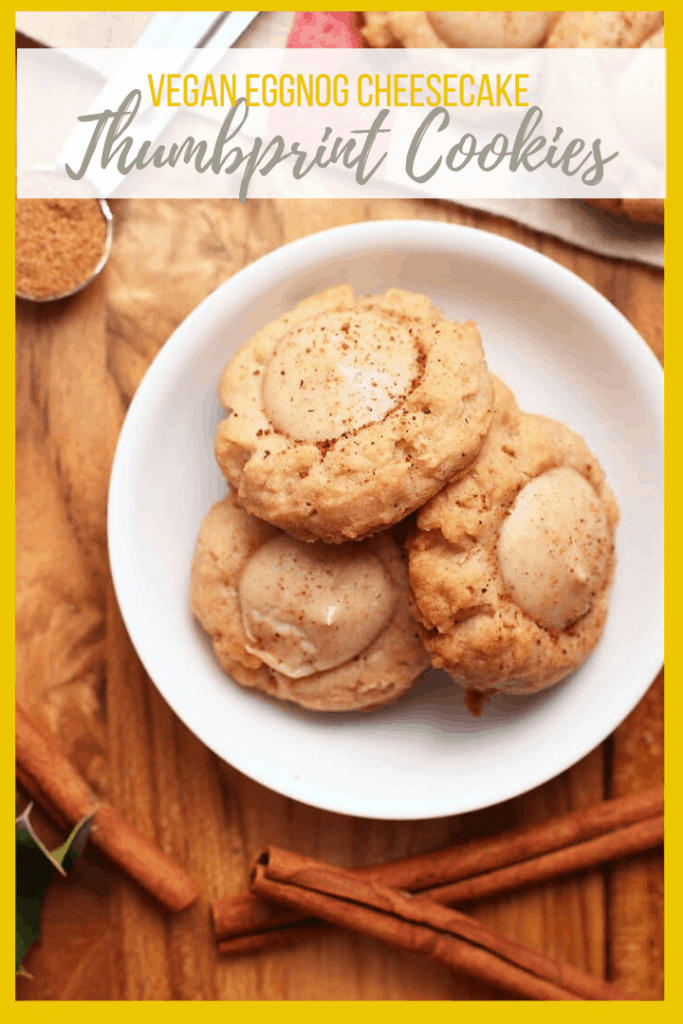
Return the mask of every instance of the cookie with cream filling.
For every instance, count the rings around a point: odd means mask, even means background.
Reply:
[[[408,540],[413,613],[421,624],[423,640],[435,667],[446,669],[468,692],[468,704],[475,713],[483,700],[498,691],[520,694],[541,690],[562,679],[582,663],[599,640],[605,622],[614,567],[614,532],[620,513],[599,464],[580,437],[563,424],[546,417],[521,413],[510,389],[496,379],[496,413],[480,456],[465,476],[445,488],[418,513],[416,530]]]
[[[665,43],[664,28],[663,23],[657,30],[650,35],[640,44],[642,48],[665,48],[666,44]]]
[[[366,12],[361,32],[370,47],[443,48],[633,48],[643,45],[664,46],[663,37],[660,33],[664,19],[663,12],[642,11],[630,12],[602,11],[537,12],[513,11],[443,11],[397,12]]]
[[[447,482],[465,470],[479,452],[493,415],[493,391],[476,324],[449,322],[427,297],[393,288],[383,294],[356,298],[349,285],[341,285],[304,301],[257,333],[229,362],[219,384],[219,398],[230,414],[218,427],[215,447],[218,464],[235,492],[237,502],[252,514],[303,540],[340,543],[361,538],[389,527],[423,504]]]
[[[550,48],[635,48],[640,46],[664,24],[664,12],[648,11],[622,12],[612,11],[570,11],[562,13],[555,23],[545,45]]]
[[[492,11],[440,11],[418,12],[398,11],[394,12],[367,12],[364,16],[364,24],[361,30],[366,41],[371,47],[442,48],[520,48],[541,46],[556,17],[556,12]]]
[[[211,509],[201,527],[192,567],[191,596],[192,609],[211,639],[214,651],[223,670],[240,684],[311,709],[326,711],[370,710],[395,701],[408,692],[430,662],[407,604],[408,577],[404,554],[389,534],[379,534],[363,542],[332,546],[300,542],[243,511],[230,494]]]

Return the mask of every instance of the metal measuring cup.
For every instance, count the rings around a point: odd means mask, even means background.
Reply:
[[[81,183],[70,182],[58,168],[51,166],[40,166],[31,169],[21,176],[21,186],[22,198],[76,198],[86,200],[94,200],[98,202],[106,223],[102,256],[94,268],[84,280],[74,287],[59,293],[43,296],[37,296],[21,292],[15,288],[16,297],[33,302],[42,303],[54,301],[76,294],[89,285],[102,271],[110,256],[113,239],[113,215],[106,200],[94,196],[88,192],[87,186]]]

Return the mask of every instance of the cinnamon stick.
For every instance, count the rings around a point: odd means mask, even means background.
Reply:
[[[435,961],[478,978],[523,998],[542,1000],[624,1000],[632,998],[610,983],[593,977],[574,967],[549,958],[522,944],[509,939],[466,915],[423,899],[415,898],[374,882],[363,880],[353,873],[322,864],[314,860],[270,847],[259,859],[252,876],[251,891],[302,912],[380,939],[400,948],[423,954]]]
[[[96,813],[89,837],[109,858],[121,867],[147,891],[171,911],[183,910],[196,900],[202,890],[176,863],[145,836],[129,825],[111,805],[100,801],[74,769],[66,758],[25,709],[17,702],[16,709],[16,753],[17,777],[30,795],[58,819],[73,824],[83,817]]]
[[[389,887],[422,893],[433,901],[446,904],[461,902],[495,892],[506,891],[589,867],[658,845],[661,841],[661,824],[626,834],[624,829],[635,823],[661,818],[663,810],[663,788],[659,787],[644,793],[608,801],[534,825],[513,829],[502,835],[466,842],[458,846],[402,858],[388,863],[356,869],[354,873],[359,878],[378,881]],[[296,912],[267,902],[251,893],[216,900],[212,906],[215,933],[222,953],[231,954],[295,941],[301,936],[293,926],[302,923]],[[590,839],[605,835],[605,841],[591,845]],[[242,941],[247,935],[253,940],[247,945]]]
[[[611,800],[554,817],[542,823],[518,827],[499,835],[466,842],[454,848],[442,850],[426,855],[415,855],[397,860],[388,864],[364,869],[364,877],[376,877],[389,887],[416,891],[431,888],[522,861],[593,838],[637,822],[664,814],[664,792],[661,786],[638,794]]]
[[[230,954],[235,955],[259,952],[265,948],[289,947],[299,941],[303,941],[318,934],[327,927],[326,923],[315,918],[306,918],[304,923],[287,927],[281,927],[275,931],[253,935],[244,935],[229,940],[225,943],[218,943],[218,952],[224,952],[221,946],[226,945]],[[300,913],[295,911],[296,918],[300,919]]]
[[[578,844],[514,865],[419,893],[420,898],[426,897],[440,904],[459,904],[497,893],[517,889],[525,885],[546,881],[561,875],[591,868],[610,861],[655,847],[664,841],[664,816],[659,816],[627,827],[586,842]]]

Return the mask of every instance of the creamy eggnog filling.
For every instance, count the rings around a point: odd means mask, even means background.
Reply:
[[[407,393],[417,373],[418,355],[416,344],[406,328],[371,312],[353,313],[338,312],[321,314],[292,329],[280,342],[263,376],[263,409],[273,425],[292,439],[314,443],[338,438],[345,433],[381,421]]]
[[[248,639],[246,649],[271,667],[291,678],[299,678],[340,665],[361,653],[383,630],[390,621],[398,594],[380,560],[361,545],[346,544],[332,548],[322,544],[306,544],[283,535],[272,540],[259,549],[244,568],[238,585],[243,626]]]
[[[429,11],[426,15],[440,37],[451,47],[466,47],[470,48],[485,47],[497,48],[514,47],[525,48],[539,46],[548,32],[553,18],[553,12],[494,11],[490,12],[452,11],[446,12]]]
[[[500,571],[514,601],[525,612],[544,626],[557,631],[565,629],[589,610],[596,593],[602,589],[608,568],[611,543],[604,507],[591,486],[581,475],[571,468],[559,467],[550,470],[526,484],[518,494],[514,504],[500,531],[497,550]]]

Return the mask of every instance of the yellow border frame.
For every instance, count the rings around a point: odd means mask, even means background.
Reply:
[[[222,1019],[227,1012],[233,1021],[255,1022],[277,1020],[278,1024],[316,1024],[321,1016],[335,1024],[345,1018],[351,1008],[347,1002],[231,1002],[228,1008],[221,1002],[182,1003],[54,1002],[15,1002],[13,991],[5,993],[3,984],[1,1003],[27,1023],[43,1014],[58,1022],[81,1012],[114,1018],[126,1006],[127,1019],[161,1019],[167,1024],[195,1013],[207,1021]],[[672,968],[666,971],[667,994],[663,1002],[592,1005],[579,1008],[573,1003],[538,1004],[510,1001],[490,1003],[465,1002],[469,1012],[475,1011],[480,1019],[503,1015],[507,1024],[526,1021],[529,1014],[550,1014],[553,1020],[571,1019],[575,1013],[588,1014],[587,1020],[610,1019],[621,1022],[631,1019],[662,1020],[683,1012],[681,973],[676,963],[678,925],[675,914],[680,905],[680,884],[672,866],[666,873],[667,901],[666,949]],[[4,648],[8,653],[14,651],[13,606],[9,581],[14,550],[11,482],[15,470],[12,430],[14,415],[14,352],[8,343],[1,349],[1,378],[6,384],[7,395],[1,407],[2,427],[2,479],[7,482],[8,498],[2,505],[7,555],[2,564],[9,582],[4,593],[5,613],[2,617]],[[385,1021],[394,1024],[413,1024],[416,1014],[425,1014],[433,1024],[451,1021],[455,1010],[451,1002],[353,1002],[352,1013],[359,1024]],[[675,193],[667,200],[666,289],[666,325],[675,324],[683,317],[681,286],[677,284],[683,259],[678,250],[679,199]],[[8,293],[13,274],[12,245],[14,209],[12,190],[14,175],[9,158],[3,177],[3,197],[0,206],[2,227],[8,242],[3,254],[7,262],[5,289]],[[675,132],[681,94],[675,60],[669,60],[668,92],[669,166],[674,169],[683,150]],[[681,430],[676,395],[667,418],[669,494],[666,507],[668,524],[671,510],[676,511],[676,475],[672,452]],[[683,14],[675,4],[664,5],[668,51],[676,56],[680,45]],[[674,589],[678,574],[669,572],[667,586],[667,626],[673,625],[673,637],[680,633],[680,625],[673,618],[678,606]],[[679,795],[672,784],[668,787],[670,847],[677,842]],[[8,54],[0,72],[6,97],[14,96],[14,52]],[[8,763],[14,746],[11,725],[13,711],[7,694],[7,719],[0,728],[9,742],[0,744]],[[666,702],[669,721],[680,722],[682,696],[673,686]],[[678,380],[682,356],[674,345],[668,354],[668,380]],[[680,658],[680,642],[667,644],[670,677],[675,678]],[[680,544],[671,530],[667,530],[668,562],[678,567]],[[1,847],[7,861],[5,878],[14,879],[13,839]],[[13,933],[9,927],[3,932],[5,950],[0,962],[11,964]],[[304,10],[345,10],[348,4],[329,2],[318,5],[308,2]],[[667,780],[678,779],[678,766],[674,754],[666,752]],[[7,884],[4,905],[8,925],[13,908],[13,885]],[[92,5],[66,3],[64,8],[46,7],[37,10],[90,10]],[[158,10],[184,10],[188,5],[170,2],[159,6]],[[265,10],[290,10],[290,4],[265,4]],[[3,27],[14,21],[14,11],[1,13]],[[414,4],[388,4],[384,9],[414,9]],[[377,9],[378,5],[356,5],[357,10]],[[430,4],[430,9],[448,9],[449,4]],[[128,4],[118,5],[118,10],[136,10]],[[10,313],[8,337],[14,334]],[[570,9],[584,10],[584,3]],[[213,9],[210,4],[202,4],[202,9]],[[239,10],[257,9],[240,5]],[[641,10],[654,9],[639,4]]]

